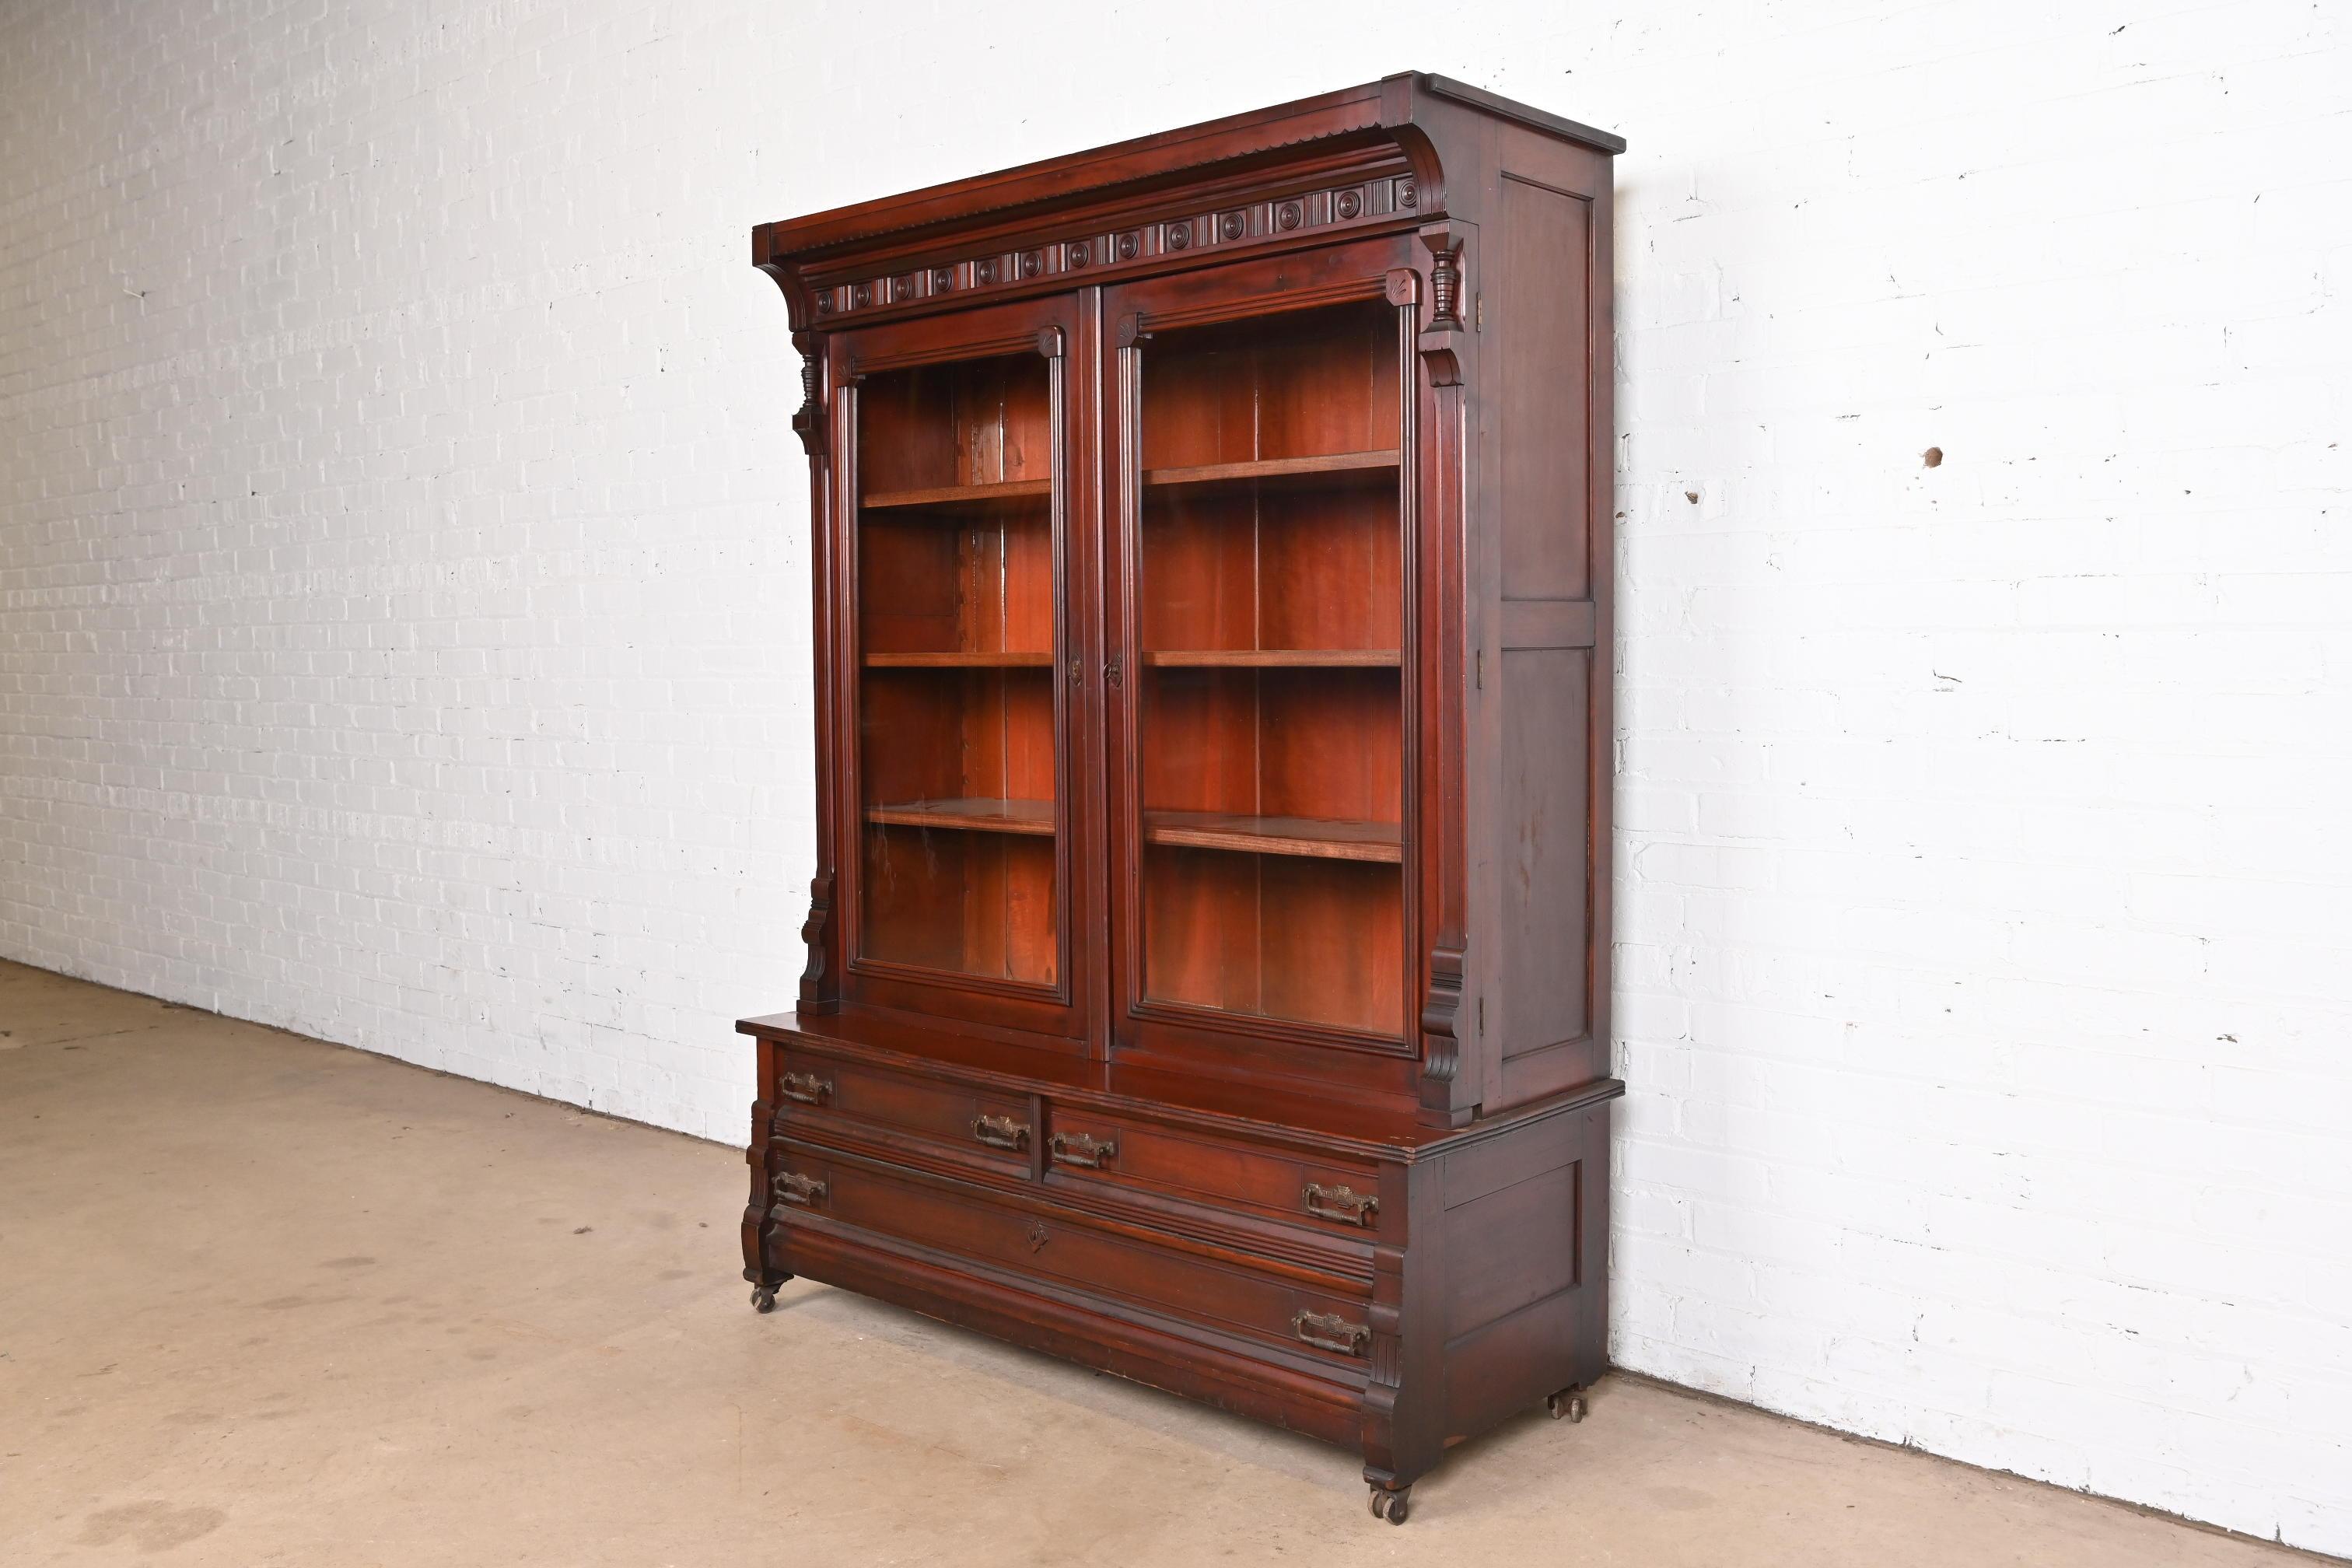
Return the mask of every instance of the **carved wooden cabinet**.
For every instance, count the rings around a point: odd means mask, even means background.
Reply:
[[[1361,1449],[1376,1515],[1402,1523],[1411,1485],[1452,1443],[1545,1402],[1570,1415],[1605,1364],[1609,948],[1612,136],[1434,76],[1408,75],[1165,134],[755,229],[754,259],[782,289],[802,369],[814,526],[818,858],[797,1008],[740,1025],[759,1045],[743,1248],[757,1306],[802,1274]]]

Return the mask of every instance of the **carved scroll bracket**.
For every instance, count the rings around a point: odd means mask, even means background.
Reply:
[[[1463,946],[1440,945],[1430,951],[1428,982],[1420,1022],[1423,1037],[1423,1077],[1449,1085],[1458,1073],[1460,1055],[1458,1029],[1466,968],[1466,953]]]
[[[801,984],[802,1000],[814,1004],[825,999],[827,970],[828,928],[832,910],[833,879],[830,873],[823,873],[812,879],[810,892],[810,909],[800,933],[808,952]]]

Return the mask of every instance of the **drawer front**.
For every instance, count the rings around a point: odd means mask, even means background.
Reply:
[[[992,1168],[1026,1174],[1037,1132],[1031,1103],[1024,1099],[987,1093],[938,1079],[797,1050],[785,1051],[770,1101],[781,1110],[788,1129],[793,1125],[852,1127],[912,1136]]]
[[[1087,1110],[1052,1108],[1045,1152],[1048,1178],[1146,1190],[1222,1207],[1241,1206],[1258,1215],[1341,1236],[1363,1238],[1380,1235],[1377,1176],[1373,1167],[1315,1158]]]
[[[1243,1331],[1265,1341],[1302,1348],[1336,1363],[1360,1363],[1370,1353],[1369,1315],[1365,1300],[1107,1230],[1056,1214],[991,1198],[983,1192],[943,1186],[835,1161],[822,1170],[826,1187],[818,1213],[834,1221],[1103,1296],[1113,1297],[1195,1322]],[[783,1164],[794,1173],[817,1169],[788,1149]]]

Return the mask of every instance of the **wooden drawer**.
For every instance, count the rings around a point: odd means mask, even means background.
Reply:
[[[1087,1110],[1055,1107],[1049,1109],[1045,1159],[1048,1182],[1076,1182],[1150,1192],[1226,1209],[1235,1208],[1339,1236],[1366,1238],[1381,1234],[1376,1171],[1370,1165],[1325,1159]]]
[[[1318,1279],[1179,1246],[983,1190],[925,1180],[787,1146],[778,1179],[804,1190],[782,1211],[788,1222],[801,1213],[1105,1297],[1117,1298],[1161,1313],[1307,1352],[1332,1363],[1360,1364],[1370,1352],[1369,1289],[1337,1278]]]
[[[905,1073],[795,1049],[784,1052],[770,1098],[788,1129],[796,1124],[911,1136],[955,1155],[960,1162],[1025,1175],[1031,1167],[1035,1116],[1028,1100],[981,1091],[945,1079]]]

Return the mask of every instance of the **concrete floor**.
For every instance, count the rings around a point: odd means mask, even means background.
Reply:
[[[1412,1522],[1394,1530],[1368,1516],[1355,1457],[801,1281],[788,1286],[773,1316],[755,1316],[737,1276],[743,1165],[734,1152],[11,964],[0,972],[0,1562],[348,1564],[1045,1564],[1486,1563],[1604,1564],[2242,1565],[2312,1558],[1619,1377],[1604,1382],[1580,1427],[1530,1415],[1463,1451],[1416,1489]]]

